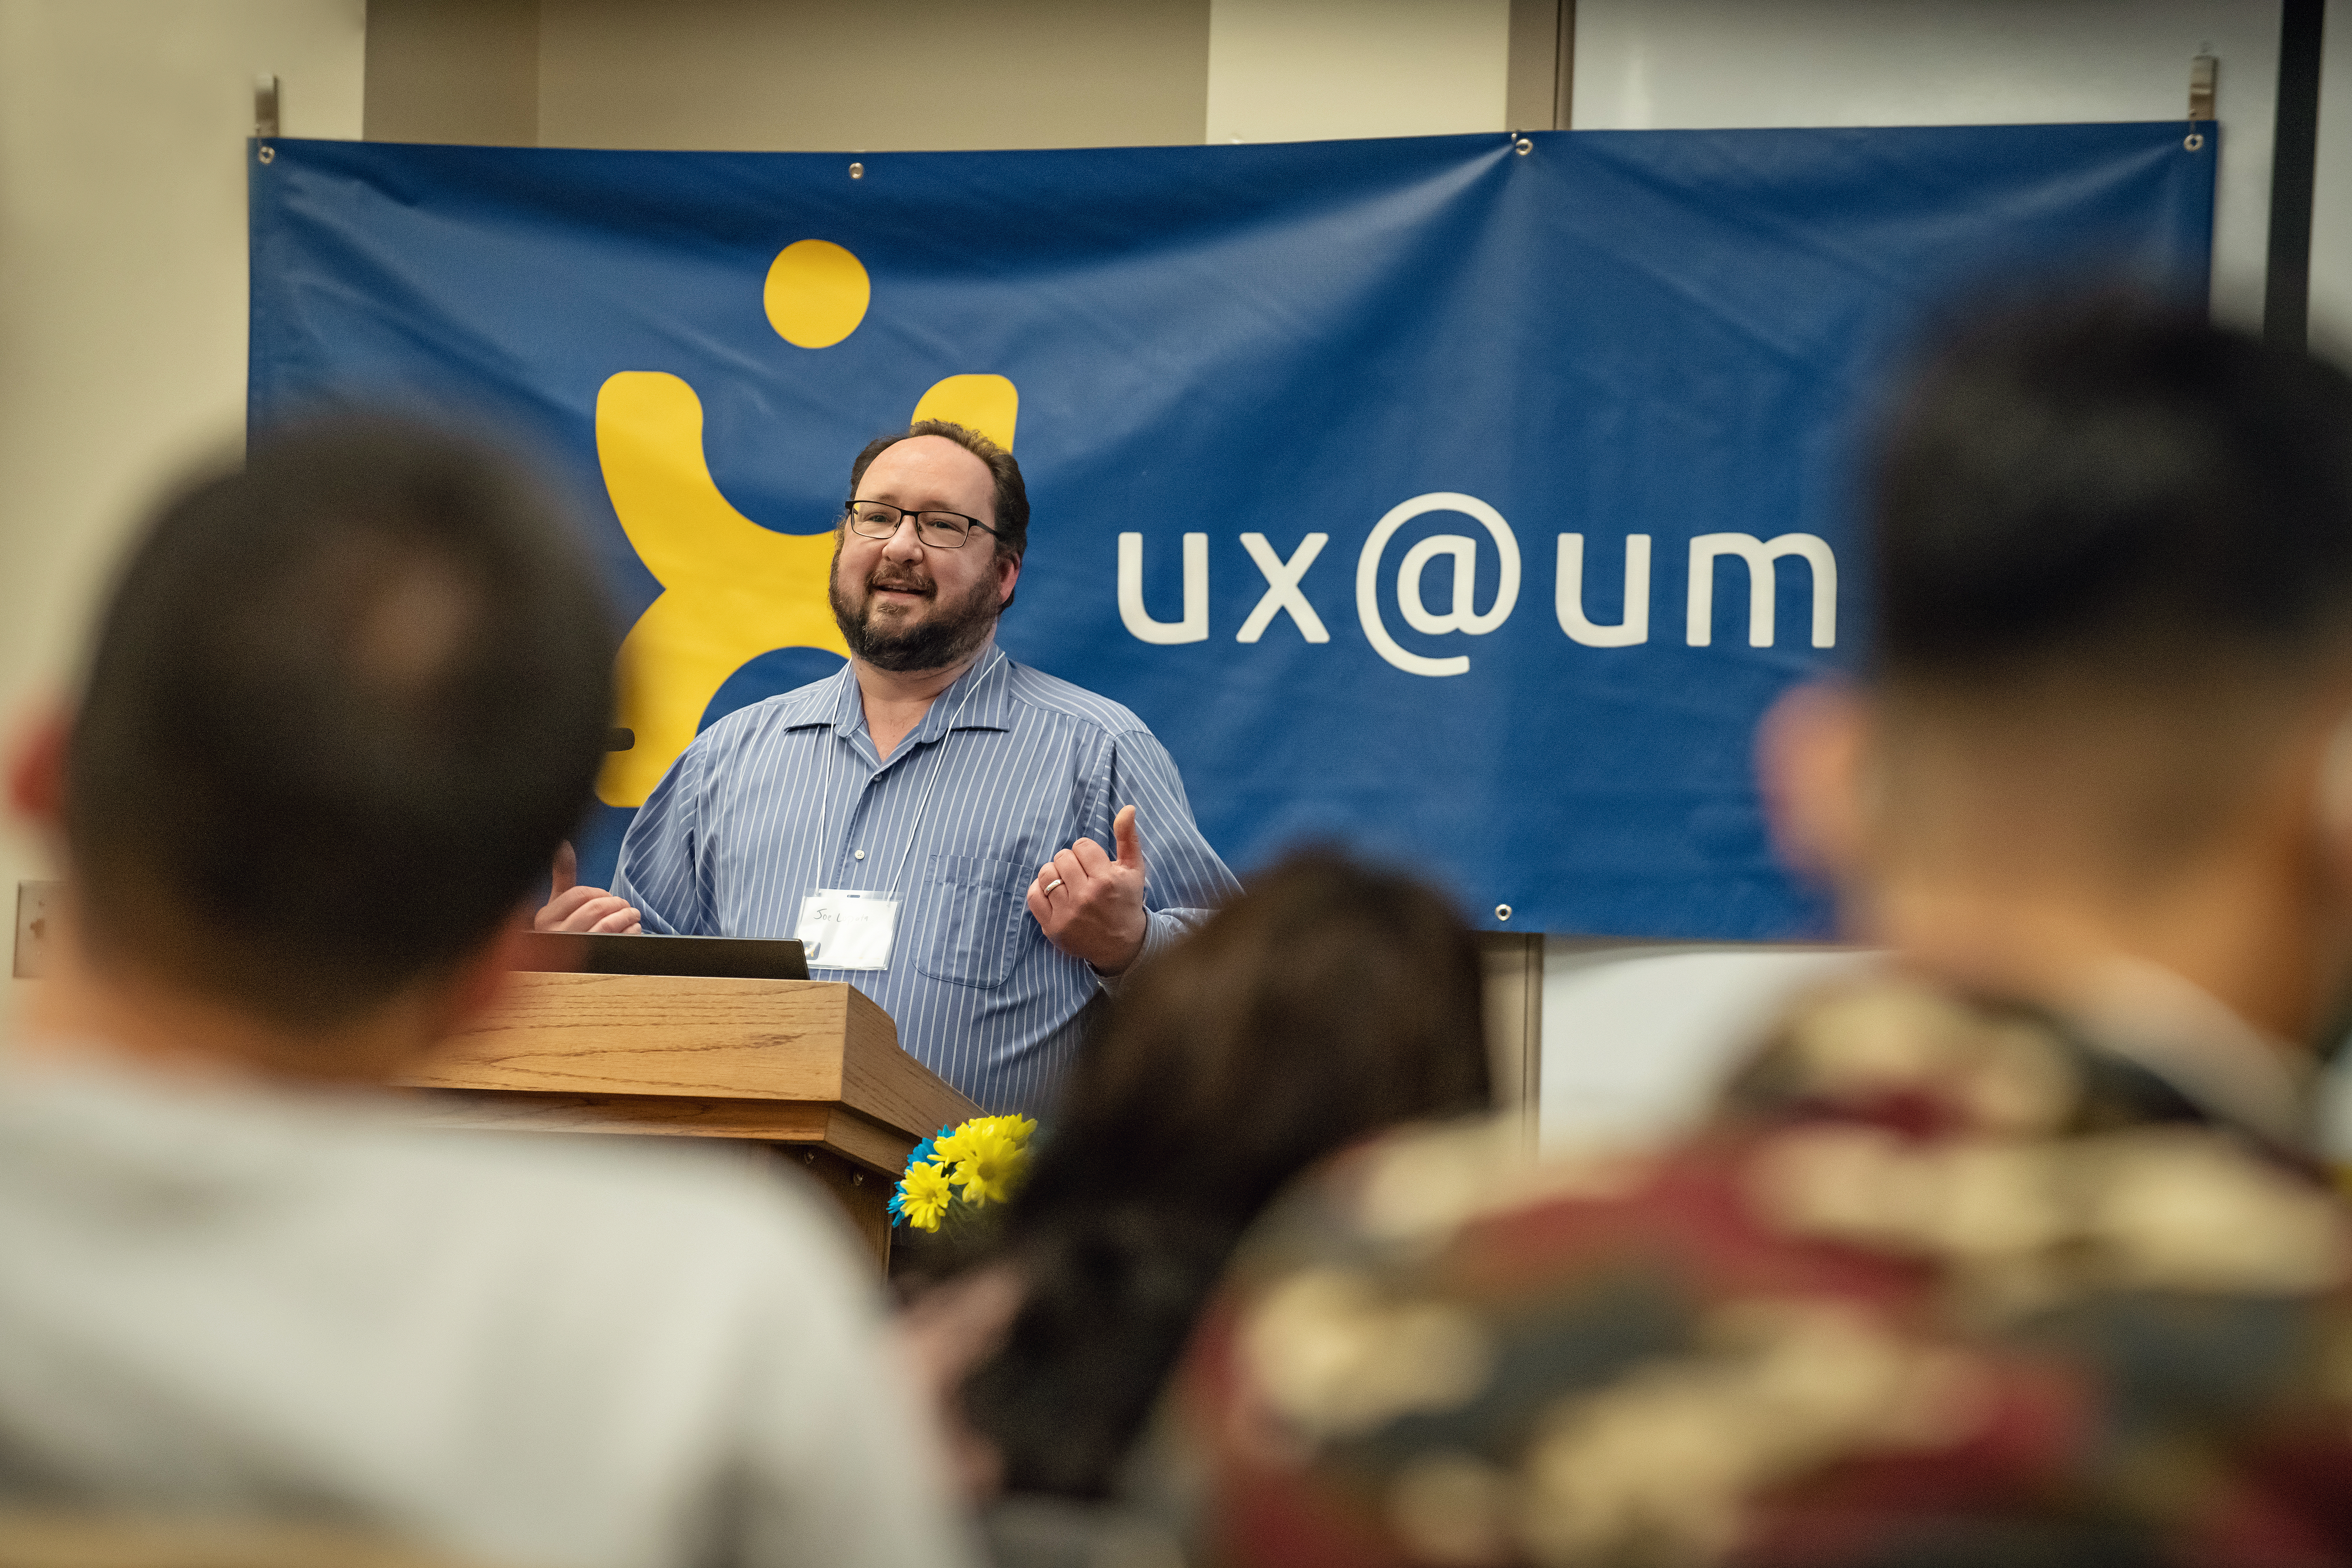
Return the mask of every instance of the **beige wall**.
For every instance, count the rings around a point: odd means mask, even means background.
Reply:
[[[1509,0],[1212,0],[1209,40],[1206,128],[1210,142],[1263,142],[1505,131],[1513,8]]]
[[[540,0],[539,140],[542,145],[819,151],[1056,147],[1200,142],[1207,89],[1208,0],[853,0],[792,4],[742,0],[678,0],[656,7],[635,0]]]
[[[854,151],[1134,145],[1545,128],[1556,122],[1562,0],[371,0],[365,133],[372,139],[553,146]]]
[[[367,9],[364,135],[368,140],[498,145],[534,145],[538,139],[540,0],[375,0]]]
[[[243,427],[247,315],[245,165],[257,74],[280,78],[283,132],[293,136],[355,137],[360,133],[364,0],[0,0],[0,727],[9,731],[70,675],[91,604],[133,519],[161,480],[195,453],[236,449]],[[13,820],[0,829],[0,904],[13,919],[15,882],[48,872],[38,847]]]

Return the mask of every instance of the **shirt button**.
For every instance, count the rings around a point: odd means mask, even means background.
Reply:
[[[854,851],[854,858],[858,860],[863,860],[866,857],[866,852],[861,848]]]

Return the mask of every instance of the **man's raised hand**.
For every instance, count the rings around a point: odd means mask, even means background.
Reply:
[[[639,910],[604,889],[577,885],[577,857],[570,841],[561,843],[554,858],[551,899],[534,916],[533,929],[541,931],[568,931],[614,934],[641,934],[642,927]]]
[[[1027,906],[1051,942],[1108,975],[1124,972],[1140,953],[1149,924],[1144,903],[1146,867],[1134,806],[1129,805],[1118,812],[1113,823],[1116,859],[1091,839],[1083,837],[1043,866],[1027,893]]]

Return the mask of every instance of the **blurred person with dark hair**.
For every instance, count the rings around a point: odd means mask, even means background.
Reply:
[[[982,434],[953,422],[927,419],[870,441],[853,460],[829,577],[829,601],[851,658],[838,674],[732,712],[696,737],[651,792],[625,835],[612,890],[572,884],[568,861],[535,921],[543,929],[803,940],[813,973],[851,979],[897,1022],[904,1049],[990,1111],[1036,1110],[1050,1105],[1087,1026],[1117,975],[1195,925],[1237,885],[1197,826],[1172,758],[1129,709],[1012,658],[996,642],[997,622],[1013,601],[1026,549],[1030,503],[1013,455]]]
[[[980,1479],[1016,1493],[1104,1498],[1234,1245],[1277,1190],[1318,1157],[1405,1121],[1465,1116],[1489,1103],[1480,965],[1472,935],[1443,898],[1412,879],[1361,868],[1326,851],[1290,856],[1122,986],[1102,1030],[1085,1046],[1003,1232],[1001,1265],[915,1305],[918,1321],[959,1299],[1008,1327],[962,1383],[962,1413]]]
[[[0,1501],[185,1519],[295,1518],[359,1529],[484,1561],[546,1564],[958,1563],[964,1549],[915,1407],[884,1361],[849,1239],[815,1197],[702,1159],[422,1129],[368,1088],[392,1080],[493,1000],[538,872],[583,809],[610,722],[614,641],[604,597],[563,521],[508,464],[470,445],[394,424],[338,420],[284,434],[169,505],[140,543],[104,614],[76,711],[36,733],[12,771],[16,805],[58,836],[68,907],[0,1078]]]
[[[2305,1139],[2315,1046],[2339,1036],[2352,982],[2352,381],[2326,365],[2148,303],[2101,298],[2010,317],[1951,338],[1891,421],[1875,479],[1875,662],[1859,686],[1801,689],[1767,721],[1759,753],[1783,848],[1834,884],[1852,936],[1892,952],[1887,965],[1801,1001],[1727,1085],[1709,1121],[1671,1149],[1520,1170],[1472,1134],[1404,1137],[1347,1157],[1277,1205],[1202,1324],[1150,1473],[1215,1563],[1499,1564],[2346,1563],[2352,1552],[2352,1227]]]

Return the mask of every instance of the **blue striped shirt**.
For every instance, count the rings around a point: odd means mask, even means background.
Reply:
[[[1111,849],[1111,820],[1121,805],[1136,805],[1147,866],[1148,954],[1168,943],[1239,887],[1198,830],[1173,762],[1139,719],[1120,705],[998,655],[992,647],[943,693],[887,762],[877,758],[852,669],[731,713],[698,737],[650,795],[625,837],[614,891],[637,907],[648,933],[793,937],[803,897],[824,887],[895,892],[901,901],[890,965],[886,971],[811,970],[814,977],[849,980],[894,1017],[903,1047],[990,1111],[1038,1110],[1050,1101],[1078,1046],[1083,1012],[1104,986],[1089,964],[1050,945],[1024,904],[1038,867],[1083,835]]]

